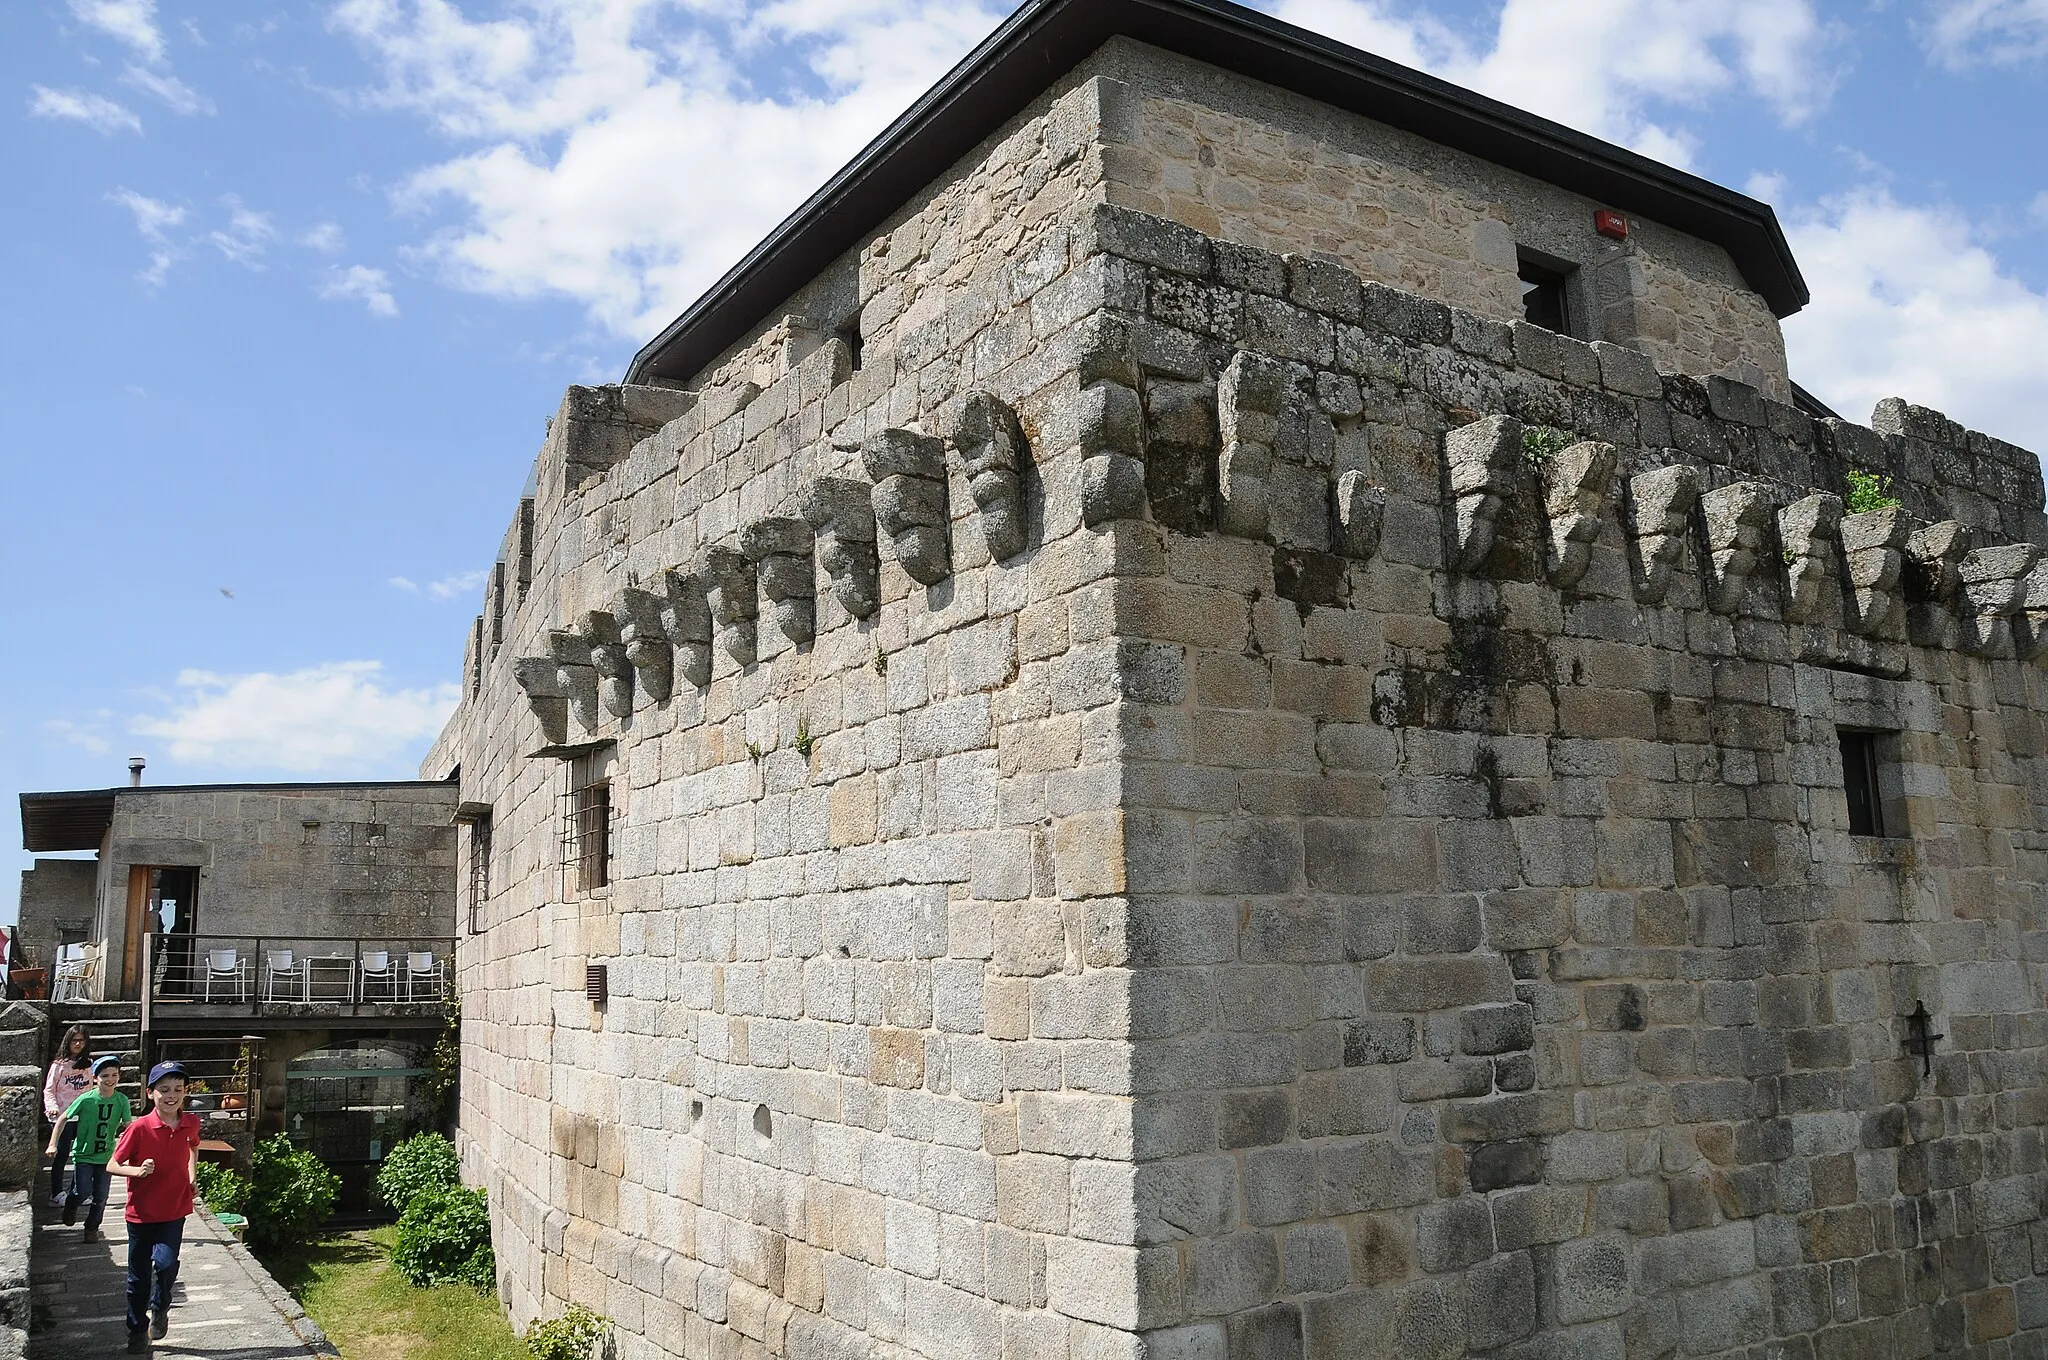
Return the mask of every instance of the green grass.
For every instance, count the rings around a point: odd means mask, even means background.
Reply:
[[[388,1263],[396,1228],[387,1227],[334,1235],[300,1251],[267,1255],[264,1263],[324,1330],[346,1360],[531,1360],[527,1348],[513,1335],[495,1299],[458,1284],[422,1289],[409,1285]]]

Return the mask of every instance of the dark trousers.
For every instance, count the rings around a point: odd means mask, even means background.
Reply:
[[[128,1259],[126,1279],[127,1325],[132,1332],[148,1327],[151,1312],[168,1310],[179,1267],[179,1256],[184,1228],[184,1218],[167,1222],[127,1223]]]
[[[51,1166],[50,1197],[54,1200],[64,1195],[64,1174],[78,1130],[77,1120],[67,1120],[58,1137],[55,1156]]]
[[[70,1190],[65,1203],[66,1212],[71,1213],[84,1200],[88,1205],[84,1226],[88,1231],[100,1229],[110,1194],[111,1175],[107,1164],[79,1163],[74,1164]]]

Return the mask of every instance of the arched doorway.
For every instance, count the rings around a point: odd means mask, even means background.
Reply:
[[[337,1214],[375,1213],[385,1209],[373,1190],[379,1163],[394,1144],[435,1124],[436,1111],[423,1086],[425,1049],[420,1044],[384,1037],[340,1041],[299,1055],[286,1064],[285,1130],[295,1146],[313,1152],[342,1179],[342,1189],[336,1205]]]

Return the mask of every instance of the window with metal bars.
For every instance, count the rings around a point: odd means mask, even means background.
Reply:
[[[595,780],[572,788],[564,797],[562,825],[562,861],[565,892],[587,893],[608,886],[613,811],[609,781]]]
[[[469,824],[468,894],[470,933],[479,933],[483,927],[483,911],[490,892],[490,870],[492,851],[492,817],[487,811]]]

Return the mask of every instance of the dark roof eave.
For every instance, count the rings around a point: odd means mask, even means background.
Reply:
[[[1772,208],[1757,200],[1492,99],[1222,0],[1030,0],[635,356],[624,381],[686,380],[724,353],[768,313],[829,266],[934,179],[1110,38],[1123,35],[1329,103],[1719,244],[1778,317],[1789,316],[1807,304],[1808,291]]]

